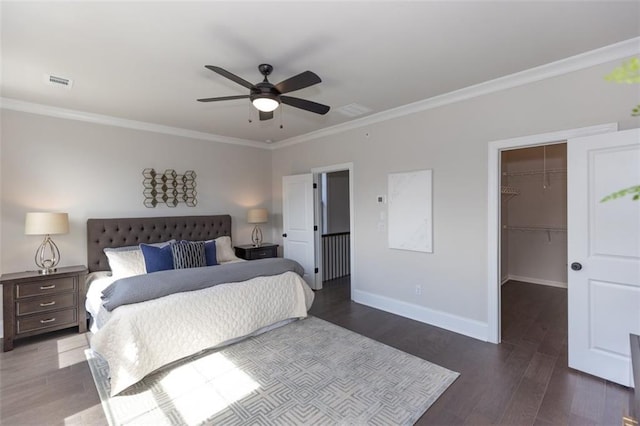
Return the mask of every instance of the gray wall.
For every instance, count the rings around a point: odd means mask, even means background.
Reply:
[[[268,150],[226,144],[42,116],[28,113],[2,110],[1,185],[2,196],[0,205],[2,237],[0,244],[2,255],[1,271],[6,273],[36,268],[32,258],[43,237],[24,235],[24,216],[27,211],[61,211],[70,213],[70,232],[66,235],[53,236],[62,254],[61,265],[86,264],[86,218],[103,217],[199,215],[228,213],[232,215],[234,242],[249,243],[251,228],[246,222],[246,209],[256,206],[271,207],[271,184],[265,177],[271,176],[271,154]],[[198,206],[191,208],[180,203],[175,209],[162,205],[152,209],[143,206],[142,170],[148,167],[161,171],[169,168],[181,172],[195,170]],[[270,232],[269,224],[265,224],[265,231]]]
[[[426,318],[439,315],[443,321],[458,321],[482,328],[487,322],[487,148],[490,141],[611,122],[620,122],[621,128],[640,127],[640,121],[629,116],[630,108],[640,102],[637,87],[606,83],[602,77],[620,63],[614,62],[379,123],[279,149],[273,152],[273,209],[279,221],[275,223],[274,238],[280,243],[282,176],[309,172],[313,168],[353,161],[355,259],[352,280],[354,294],[378,300],[403,312]],[[375,195],[387,193],[387,177],[389,173],[433,168],[433,188],[434,252],[430,254],[388,249],[386,231],[377,227],[380,214]],[[421,295],[415,295],[416,284],[422,287]]]

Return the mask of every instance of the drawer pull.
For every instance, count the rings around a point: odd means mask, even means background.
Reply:
[[[43,307],[52,306],[56,304],[56,301],[53,301],[45,303],[40,303],[40,307]]]
[[[44,290],[53,289],[57,286],[54,284],[46,286],[40,286],[40,290]]]
[[[54,322],[56,320],[55,316],[54,318],[52,318],[40,320],[40,323],[43,324]]]

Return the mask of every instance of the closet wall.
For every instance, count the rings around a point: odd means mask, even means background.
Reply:
[[[566,217],[567,210],[566,159],[566,143],[551,145],[507,151],[503,153],[502,176],[503,193],[502,198],[502,216],[503,220],[502,239],[502,278],[563,287],[567,287],[567,248]]]

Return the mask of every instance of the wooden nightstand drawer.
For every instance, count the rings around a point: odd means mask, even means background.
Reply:
[[[76,279],[73,277],[68,277],[64,278],[50,279],[24,284],[16,284],[16,298],[21,298],[51,294],[63,292],[70,292],[76,290]]]
[[[235,247],[235,252],[236,256],[246,260],[253,260],[267,258],[273,258],[277,257],[277,249],[278,245],[274,244],[266,243],[259,247],[256,247],[252,245],[241,245]]]
[[[65,293],[63,294],[54,294],[46,297],[42,297],[35,299],[24,300],[16,302],[16,315],[21,316],[36,313],[67,308],[72,308],[76,306],[76,293]]]
[[[250,254],[251,259],[255,259],[266,258],[275,257],[275,248],[258,248],[256,249],[251,251]]]
[[[17,334],[25,333],[29,332],[67,324],[71,325],[75,325],[77,322],[76,307],[64,310],[41,314],[22,318],[17,318],[16,325],[16,330]]]

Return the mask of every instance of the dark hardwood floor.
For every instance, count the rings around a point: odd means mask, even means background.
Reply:
[[[348,279],[329,281],[322,291],[317,292],[311,314],[450,369],[460,372],[461,376],[418,421],[418,425],[483,425],[496,424],[519,425],[620,425],[622,416],[628,413],[630,389],[567,368],[566,290],[511,281],[502,288],[503,312],[503,343],[496,345],[479,341],[418,322],[351,302]],[[16,342],[16,347],[12,352],[0,353],[0,425],[107,425],[83,352],[87,345],[87,336],[68,330]]]
[[[492,424],[515,425],[621,425],[622,417],[629,413],[629,398],[631,392],[628,388],[567,368],[567,295],[565,289],[518,282],[508,282],[502,288],[502,306],[503,342],[498,345],[483,342],[421,323],[351,302],[348,283],[332,283],[317,293],[311,314],[460,373],[460,377],[453,384],[419,420],[418,425],[487,425]]]

